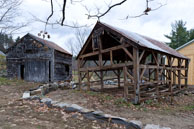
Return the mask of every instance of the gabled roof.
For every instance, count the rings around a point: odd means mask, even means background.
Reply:
[[[48,46],[49,47],[61,52],[67,54],[71,55],[71,54],[61,47],[56,44],[56,43],[46,40],[43,39],[36,36],[32,34],[28,33],[27,35],[28,35],[34,39]]]
[[[194,39],[190,41],[175,49],[178,50],[179,50],[183,48],[192,43],[194,43]]]
[[[56,43],[46,40],[43,39],[32,34],[29,33],[27,34],[20,39],[22,39],[27,36],[29,36],[35,40],[41,43],[46,45],[47,47],[52,48],[58,51],[66,54],[71,55],[71,54],[61,47],[56,44]],[[15,43],[12,47],[19,43],[20,41],[16,43]],[[10,47],[8,50],[9,52]]]
[[[97,25],[98,26],[101,26],[105,28],[105,29],[107,28],[112,31],[119,34],[128,39],[133,41],[135,44],[136,45],[147,48],[162,52],[168,54],[172,55],[176,57],[187,59],[189,59],[183,55],[179,53],[175,50],[171,48],[167,45],[164,43],[148,37],[147,36],[143,36],[139,34],[126,30],[113,26],[109,25],[105,23],[99,22],[97,22],[95,26],[90,35],[91,37],[91,35],[95,29]],[[86,43],[83,45],[85,46],[87,42],[86,40]],[[78,56],[79,56],[82,50],[81,50]]]

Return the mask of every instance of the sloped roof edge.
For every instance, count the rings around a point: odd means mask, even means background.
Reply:
[[[194,43],[194,39],[190,41],[175,49],[175,50],[179,50],[183,48],[192,43]]]

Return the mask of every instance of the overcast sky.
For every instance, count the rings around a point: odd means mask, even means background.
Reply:
[[[164,42],[169,41],[164,36],[164,34],[169,34],[171,30],[171,24],[176,20],[182,20],[187,22],[186,27],[189,29],[194,28],[194,20],[193,16],[194,10],[194,0],[155,0],[155,2],[151,4],[151,8],[156,8],[160,5],[157,3],[167,4],[159,9],[155,11],[150,12],[149,15],[136,18],[132,18],[127,20],[121,20],[128,15],[133,16],[141,14],[145,9],[145,0],[127,0],[129,1],[120,6],[113,9],[106,15],[99,20],[109,24],[115,26],[134,32],[151,37]],[[42,29],[43,31],[45,25],[39,22],[34,22],[32,15],[43,20],[46,20],[50,13],[50,5],[49,0],[23,0],[21,7],[21,16],[25,16],[26,20],[31,21],[31,23],[28,27],[24,29],[25,33],[19,35],[22,36],[28,32],[37,35]],[[106,4],[110,3],[111,0],[106,0],[106,3],[104,2],[105,0],[84,0],[81,4],[77,2],[72,4],[67,2],[66,15],[66,23],[71,24],[74,22],[78,22],[81,26],[86,24],[91,25],[88,29],[92,29],[98,19],[87,19],[85,5],[92,12],[90,13],[95,13],[96,6],[102,10],[106,10]],[[51,40],[59,45],[64,48],[68,50],[68,40],[74,36],[74,29],[68,27],[54,26],[48,26],[47,29],[48,32],[51,36]],[[53,22],[58,19],[59,19],[61,15],[60,10],[60,0],[56,3],[57,0],[53,0],[55,1],[54,5],[55,9],[54,15],[51,20]],[[113,4],[122,0],[112,0],[112,4]]]

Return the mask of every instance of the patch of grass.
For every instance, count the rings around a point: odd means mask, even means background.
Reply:
[[[16,85],[16,86],[26,83],[22,80],[12,79],[10,79],[4,77],[0,77],[0,86],[3,85]]]
[[[112,100],[114,98],[112,96],[108,95],[107,94],[104,98],[106,99],[104,100]]]
[[[147,100],[144,102],[148,105],[150,105],[154,102],[151,100]]]
[[[93,96],[98,96],[99,93],[91,91],[86,91],[87,94]]]
[[[131,107],[131,103],[127,102],[126,100],[122,98],[119,98],[115,100],[114,103],[114,104],[119,106],[122,107],[126,106],[127,107]]]
[[[186,105],[188,106],[184,106],[184,110],[187,111],[194,111],[194,105]]]

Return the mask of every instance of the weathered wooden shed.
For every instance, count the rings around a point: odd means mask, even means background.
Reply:
[[[189,59],[166,45],[166,44],[145,36],[140,35],[132,32],[117,28],[101,22],[97,22],[95,26],[84,45],[77,57],[78,63],[79,87],[81,90],[82,88],[83,79],[86,78],[87,89],[90,90],[92,84],[91,77],[95,75],[99,78],[101,89],[105,88],[103,81],[105,77],[104,76],[107,71],[113,71],[117,77],[118,81],[118,87],[122,88],[121,83],[122,78],[124,83],[123,88],[123,94],[125,98],[130,100],[135,103],[138,103],[147,99],[159,98],[165,95],[171,95],[171,96],[187,87],[188,79],[188,71]],[[87,61],[88,62],[94,62],[95,66],[88,65]],[[183,84],[180,83],[183,78],[186,82]],[[177,59],[177,64],[173,63]]]
[[[186,43],[178,48],[176,50],[180,53],[189,58],[190,58],[189,68],[188,75],[188,85],[194,85],[194,39],[192,40],[187,43]],[[182,83],[184,83],[183,81],[182,79]]]
[[[38,37],[28,33],[18,42],[13,46],[9,48],[6,55],[7,65],[7,73],[9,78],[14,78],[23,79],[27,81],[40,82],[48,82],[68,80],[71,79],[72,73],[72,55],[62,48],[58,46],[58,45],[50,41],[42,39]]]

